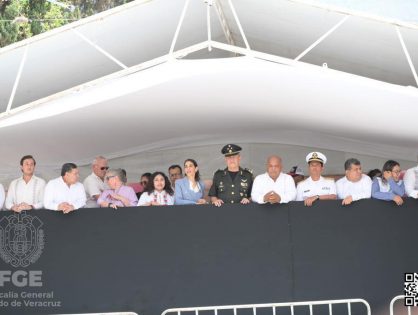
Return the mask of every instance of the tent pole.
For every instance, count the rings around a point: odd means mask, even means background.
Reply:
[[[417,85],[418,87],[418,77],[415,68],[411,59],[403,38],[403,37],[398,27],[399,26],[395,26],[397,34],[399,39],[405,55],[408,62],[409,66],[411,70]]]
[[[228,44],[231,45],[235,46],[235,43],[232,36],[232,33],[229,27],[224,14],[223,11],[221,4],[216,0],[214,1],[215,8],[225,36]]]
[[[248,50],[252,50],[251,49],[248,42],[244,32],[242,28],[241,24],[237,15],[234,7],[231,0],[229,0],[229,4],[235,20],[237,24],[240,31],[240,33],[243,38],[245,45]]]
[[[298,56],[293,60],[298,61],[303,57],[310,51],[314,48],[332,33],[344,23],[349,17],[347,14],[343,19],[328,31],[324,34],[316,41],[311,45],[304,51]]]
[[[98,45],[93,42],[84,35],[82,34],[78,31],[74,29],[72,29],[73,32],[82,39],[97,50],[114,62],[122,68],[125,69],[129,68],[109,53],[103,49]]]
[[[185,14],[187,10],[190,0],[186,0],[182,12],[179,22],[176,29],[175,33],[170,49],[169,54],[172,55],[174,50],[175,45],[179,34],[180,29],[184,20]]]
[[[28,49],[29,45],[26,45],[25,48],[24,52],[18,71],[13,87],[12,91],[6,110],[6,114],[8,114],[10,112],[11,108],[16,92],[18,85],[20,81],[21,75],[23,71],[23,68],[25,64],[27,57]]]
[[[206,0],[207,6],[207,23],[208,41],[208,51],[212,51],[211,40],[211,23],[210,12],[212,4],[212,0]]]

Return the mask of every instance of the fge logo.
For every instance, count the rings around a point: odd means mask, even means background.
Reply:
[[[11,271],[0,271],[0,287],[3,287],[7,282],[11,282],[14,286],[19,287],[24,287],[28,286],[33,287],[42,287],[42,281],[41,279],[42,275],[42,271],[34,271],[32,270],[28,272],[23,270],[19,270],[12,273]]]
[[[24,212],[3,217],[0,221],[0,257],[8,264],[14,267],[26,267],[35,262],[40,256],[44,247],[44,231],[40,228],[44,225],[38,217],[29,215]],[[17,270],[13,272],[9,270],[4,271],[0,270],[0,287],[2,287],[7,283],[11,283],[17,287],[37,287],[42,286],[42,271],[32,271]]]

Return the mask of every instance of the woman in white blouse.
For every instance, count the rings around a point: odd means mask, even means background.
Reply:
[[[142,194],[138,202],[138,206],[151,206],[170,205],[174,205],[174,192],[172,188],[169,180],[167,176],[162,172],[156,172],[152,174],[152,175],[146,191]]]

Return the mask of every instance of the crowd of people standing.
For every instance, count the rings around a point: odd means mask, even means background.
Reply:
[[[29,154],[21,158],[20,167],[23,175],[11,182],[6,195],[3,187],[0,183],[0,208],[17,212],[43,208],[67,213],[83,207],[108,207],[116,209],[123,207],[172,205],[200,205],[209,203],[219,207],[226,203],[236,203],[247,204],[251,202],[262,204],[268,203],[273,204],[287,203],[293,201],[303,201],[306,206],[312,206],[316,201],[341,199],[341,205],[348,205],[361,199],[373,198],[395,202],[398,205],[402,205],[405,197],[418,198],[418,166],[407,170],[403,179],[400,178],[401,170],[399,163],[389,159],[383,166],[382,170],[375,170],[367,175],[363,173],[360,161],[354,158],[349,159],[344,163],[345,175],[336,182],[331,178],[322,177],[327,158],[320,152],[311,152],[306,157],[309,175],[305,180],[302,172],[295,166],[289,174],[282,173],[282,158],[277,155],[268,156],[266,163],[266,172],[255,177],[250,170],[241,167],[241,146],[229,144],[223,147],[221,151],[225,158],[226,168],[215,171],[208,195],[205,195],[206,187],[200,176],[198,163],[193,159],[186,159],[183,164],[184,174],[181,165],[173,165],[168,168],[168,177],[164,172],[144,173],[139,183],[128,185],[125,170],[119,168],[113,169],[109,168],[107,159],[101,156],[95,158],[92,164],[92,173],[84,179],[83,184],[79,180],[79,170],[75,163],[65,163],[62,167],[60,176],[47,182],[35,175],[36,159]]]

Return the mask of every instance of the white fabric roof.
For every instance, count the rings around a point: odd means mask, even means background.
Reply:
[[[0,138],[8,149],[2,157],[2,168],[14,167],[19,156],[30,152],[52,167],[69,160],[86,164],[95,155],[119,156],[157,148],[202,145],[232,141],[285,143],[337,149],[345,151],[415,160],[418,152],[418,130],[414,125],[417,112],[418,92],[414,71],[418,62],[418,27],[411,25],[395,25],[384,21],[329,10],[290,0],[232,1],[250,49],[246,49],[229,1],[217,1],[222,24],[212,6],[211,37],[214,50],[196,50],[207,47],[206,6],[203,0],[192,0],[186,10],[174,51],[176,55],[168,55],[185,2],[181,0],[154,0],[134,2],[0,50],[0,111],[6,110],[26,47],[27,54],[10,111],[0,116]],[[232,35],[225,37],[224,29]],[[317,42],[328,31],[328,36]],[[317,41],[316,46],[306,50]]]

